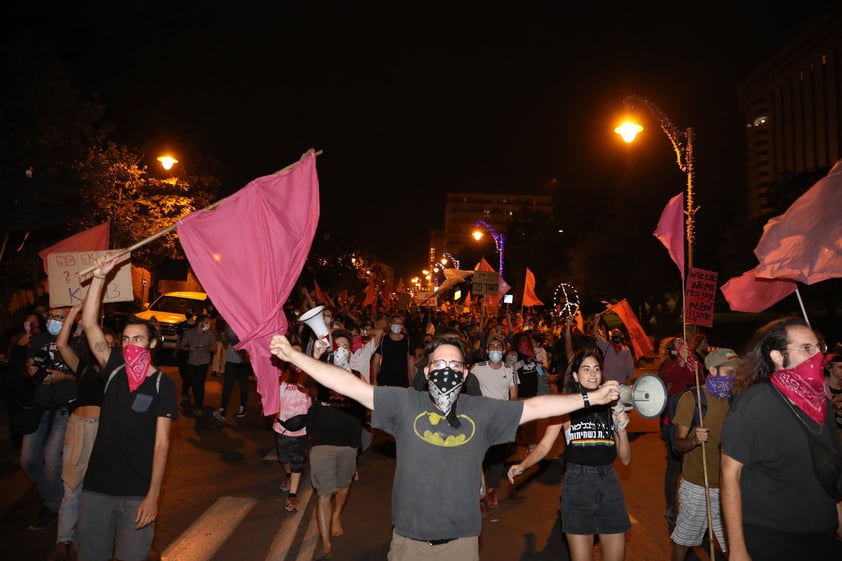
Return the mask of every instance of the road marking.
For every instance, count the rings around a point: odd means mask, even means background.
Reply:
[[[294,514],[290,513],[290,519],[297,523],[291,524],[284,522],[277,533],[271,545],[265,561],[285,561],[297,533],[299,525],[304,521],[304,517],[312,510],[311,518],[311,525],[317,520],[315,512],[315,509],[308,509],[308,505],[312,494],[312,489],[309,485],[305,485],[305,481],[302,481],[297,495],[299,499],[299,503],[298,512]],[[312,550],[306,559],[312,559]],[[306,547],[302,542],[302,548]]]
[[[308,561],[312,560],[319,541],[317,507],[313,509],[313,514],[310,519],[309,523],[302,540],[298,555],[295,561]]]
[[[162,561],[209,561],[220,547],[230,536],[256,503],[256,498],[221,497],[162,553]]]

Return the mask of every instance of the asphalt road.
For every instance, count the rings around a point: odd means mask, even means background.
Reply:
[[[174,423],[170,459],[161,498],[154,545],[166,561],[301,561],[311,559],[319,541],[314,514],[315,501],[305,476],[299,495],[303,506],[293,515],[284,510],[286,495],[278,490],[283,473],[274,456],[274,441],[268,421],[261,413],[253,383],[248,415],[240,420],[230,416],[226,423],[219,423],[210,416],[211,408],[218,406],[222,378],[208,377],[205,413],[200,419],[185,414]],[[561,476],[561,444],[557,444],[546,460],[528,472],[515,488],[504,482],[499,490],[500,508],[489,511],[480,540],[482,561],[541,560],[563,561],[569,558],[557,526]],[[664,447],[658,432],[657,420],[646,420],[633,412],[631,426],[633,459],[630,467],[616,464],[634,526],[628,534],[627,560],[668,560],[670,547],[665,520],[663,494]],[[390,497],[394,457],[388,442],[378,433],[371,448],[359,457],[359,480],[354,482],[343,517],[345,534],[334,540],[334,560],[375,561],[385,560],[391,534]],[[0,560],[46,560],[55,538],[55,527],[40,531],[25,530],[41,506],[33,486],[17,465],[4,426],[0,435],[0,538],[3,544]],[[512,461],[525,455],[523,447],[515,448]],[[237,405],[239,392],[235,389],[231,404]],[[174,367],[164,367],[176,379]]]

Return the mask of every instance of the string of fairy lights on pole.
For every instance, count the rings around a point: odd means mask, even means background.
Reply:
[[[654,103],[644,98],[632,95],[623,100],[624,105],[629,109],[634,109],[639,106],[646,107],[658,121],[661,128],[670,141],[675,152],[678,167],[686,175],[687,183],[685,198],[685,224],[687,265],[689,271],[694,265],[695,226],[694,221],[695,215],[699,208],[694,205],[694,132],[692,127],[682,130],[675,126],[663,110]],[[636,135],[644,129],[640,124],[625,122],[614,130],[627,142],[633,141]]]
[[[495,247],[499,258],[499,264],[498,271],[501,278],[503,277],[504,253],[504,235],[498,232],[489,224],[483,220],[477,220],[474,227],[478,228],[482,227],[489,231],[495,243]],[[473,237],[478,240],[482,237],[482,233],[478,229],[473,233]]]

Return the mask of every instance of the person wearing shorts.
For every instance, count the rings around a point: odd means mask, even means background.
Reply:
[[[510,482],[546,456],[563,429],[566,440],[565,456],[566,466],[562,484],[561,509],[562,530],[566,537],[572,561],[593,560],[594,534],[599,536],[604,561],[622,561],[625,556],[625,533],[632,527],[618,478],[612,464],[617,457],[625,466],[631,462],[630,444],[626,430],[630,418],[621,406],[590,405],[586,394],[603,384],[601,351],[593,349],[579,350],[574,356],[564,382],[564,394],[582,394],[586,405],[584,409],[572,412],[566,420],[550,424],[535,449],[520,463],[510,467],[508,474]]]
[[[310,438],[310,472],[311,484],[318,494],[317,517],[322,546],[322,550],[316,553],[314,560],[332,559],[331,537],[344,534],[340,518],[356,468],[357,453],[361,445],[361,435],[366,409],[356,401],[318,383],[316,387],[316,396],[307,416],[307,431]],[[346,330],[333,330],[332,335],[334,350],[327,355],[327,362],[352,372],[350,368],[350,348],[352,337]],[[314,350],[314,359],[322,356],[321,349]]]

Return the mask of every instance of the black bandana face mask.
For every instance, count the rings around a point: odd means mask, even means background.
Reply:
[[[458,426],[458,421],[455,416],[455,404],[459,396],[464,380],[463,373],[447,367],[443,369],[429,371],[428,379],[428,387],[431,398],[436,405],[445,415],[452,426]]]

